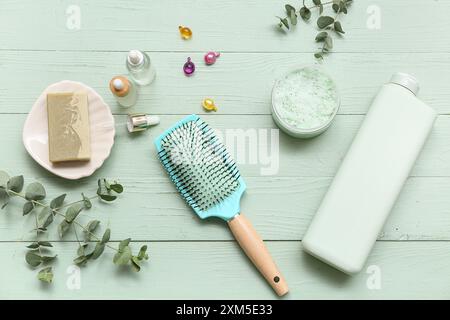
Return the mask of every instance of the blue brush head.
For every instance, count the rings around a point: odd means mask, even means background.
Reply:
[[[190,115],[177,123],[154,140],[161,162],[178,190],[185,200],[202,219],[209,217],[218,217],[227,221],[231,219],[240,212],[240,199],[246,187],[245,183],[241,177],[234,161],[228,154],[224,145],[220,142],[212,129],[196,115]]]

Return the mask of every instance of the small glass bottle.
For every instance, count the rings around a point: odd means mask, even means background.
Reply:
[[[110,84],[110,89],[112,93],[116,99],[119,104],[124,107],[129,107],[133,106],[136,102],[137,98],[137,91],[136,86],[133,81],[124,76],[116,76],[111,79]]]
[[[126,66],[133,80],[139,85],[144,86],[150,84],[154,79],[156,75],[155,67],[154,68],[148,55],[144,52],[137,50],[131,50],[128,54],[126,62]]]

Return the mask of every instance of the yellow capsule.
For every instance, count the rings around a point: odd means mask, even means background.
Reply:
[[[215,101],[210,98],[207,98],[203,100],[202,105],[205,110],[210,111],[217,111],[217,107],[214,102]]]
[[[182,38],[186,40],[190,39],[192,36],[192,32],[190,28],[183,26],[179,26],[179,31]]]

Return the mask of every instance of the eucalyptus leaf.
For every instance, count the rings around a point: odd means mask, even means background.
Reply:
[[[74,264],[78,265],[79,266],[83,265],[87,262],[88,258],[87,256],[83,255],[81,256],[79,256],[73,260]]]
[[[335,13],[338,13],[340,9],[340,8],[339,4],[335,3],[333,3],[332,8]]]
[[[318,18],[317,23],[318,27],[321,29],[323,29],[330,25],[334,23],[334,18],[329,16],[322,16]]]
[[[324,9],[323,5],[321,3],[319,6],[319,14],[321,15],[323,13]]]
[[[23,210],[23,214],[24,216],[28,214],[34,209],[34,204],[30,201],[28,201],[24,203]]]
[[[8,173],[4,171],[1,171],[0,169],[0,187],[3,188],[7,188],[7,184],[10,178]]]
[[[88,198],[83,194],[85,193],[80,194],[82,195],[84,207],[87,209],[88,209],[92,208],[92,204],[89,198]]]
[[[325,40],[328,36],[328,33],[325,31],[321,31],[323,32],[318,33],[315,39],[316,42],[321,42]]]
[[[32,249],[36,249],[40,247],[40,245],[36,242],[31,243],[30,245],[26,246],[27,248]]]
[[[285,27],[288,29],[290,29],[289,23],[287,19],[285,18],[280,18],[280,21],[284,26]]]
[[[148,260],[148,254],[146,253],[147,249],[147,245],[143,245],[140,249],[137,257],[138,260]]]
[[[53,222],[54,218],[53,213],[50,207],[44,207],[40,212],[38,216],[39,227],[46,228]]]
[[[60,208],[63,204],[66,196],[66,194],[63,194],[53,199],[50,203],[50,208],[52,209],[56,209]]]
[[[113,262],[118,265],[124,265],[128,264],[132,256],[131,249],[127,246],[125,247],[124,247],[118,252],[114,255]]]
[[[105,244],[101,243],[102,242],[97,242],[97,243],[92,253],[91,259],[97,259],[103,252],[105,248]]]
[[[334,24],[334,30],[339,33],[344,34],[345,34],[345,33],[342,28],[341,23],[339,21],[335,21]]]
[[[43,263],[48,263],[54,260],[57,256],[56,255],[54,256],[42,256],[41,258]]]
[[[128,239],[122,240],[119,244],[119,250],[121,250],[128,246],[131,240],[131,238],[126,238]]]
[[[25,257],[26,262],[31,266],[34,267],[36,267],[40,265],[42,261],[41,256],[37,254],[32,251],[28,251]]]
[[[9,180],[7,183],[7,189],[17,193],[21,192],[23,188],[24,184],[24,179],[22,175],[18,176],[15,176],[9,179]]]
[[[45,189],[41,183],[37,182],[33,182],[27,186],[25,193],[25,198],[28,200],[36,200],[34,201],[42,200],[46,197],[46,193]]]
[[[325,40],[325,48],[328,49],[328,50],[333,48],[333,44],[332,37],[327,37]]]
[[[290,4],[286,4],[285,6],[286,12],[288,16],[290,15],[291,11],[294,11],[294,13],[296,9],[291,5]]]
[[[316,5],[316,6],[321,4],[321,0],[313,0],[314,5]]]
[[[40,246],[47,247],[53,247],[53,246],[50,242],[46,241],[39,241],[37,242]]]
[[[285,5],[287,15],[289,18],[292,25],[296,25],[297,23],[297,16],[296,11],[294,7],[288,4]],[[121,185],[117,185],[116,187],[113,185],[111,185],[111,189],[115,191],[119,193],[122,193],[115,190],[115,187],[117,190],[117,186],[120,186],[119,189],[120,190]],[[123,189],[122,190],[123,192]]]
[[[107,229],[106,229],[102,237],[101,243],[104,244],[105,244],[110,240],[110,236],[111,232],[109,228]]]
[[[53,276],[52,267],[48,267],[41,269],[38,274],[38,278],[39,280],[47,283],[51,283],[53,279]]]
[[[77,250],[77,254],[80,256],[83,256],[85,253],[86,248],[88,247],[88,243],[82,243],[84,244],[80,244]]]
[[[91,220],[86,226],[84,232],[86,241],[90,241],[91,239],[92,234],[96,229],[100,223],[100,221],[98,220]]]
[[[302,19],[306,21],[310,19],[311,17],[311,11],[306,7],[302,7],[299,12],[301,17],[302,17]]]
[[[133,268],[134,271],[139,272],[141,268],[140,266],[140,262],[138,258],[134,256],[132,256],[131,259],[131,264]]]
[[[63,238],[65,234],[69,229],[71,225],[65,220],[63,220],[58,226],[58,233],[61,239],[62,238]]]
[[[70,223],[75,219],[82,210],[84,207],[85,206],[79,203],[76,203],[72,205],[66,210],[65,216],[65,220]]]
[[[112,195],[108,194],[99,194],[99,197],[103,200],[109,202],[111,202],[117,199],[117,196]]]

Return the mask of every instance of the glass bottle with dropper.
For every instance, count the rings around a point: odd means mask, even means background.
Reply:
[[[110,89],[117,101],[122,107],[131,107],[136,103],[137,99],[137,91],[136,86],[132,80],[124,76],[116,76],[111,79],[110,84]]]
[[[143,86],[150,84],[154,79],[156,75],[156,72],[151,61],[149,56],[144,52],[137,50],[131,50],[128,54],[126,62],[126,66],[132,78],[138,85]]]

